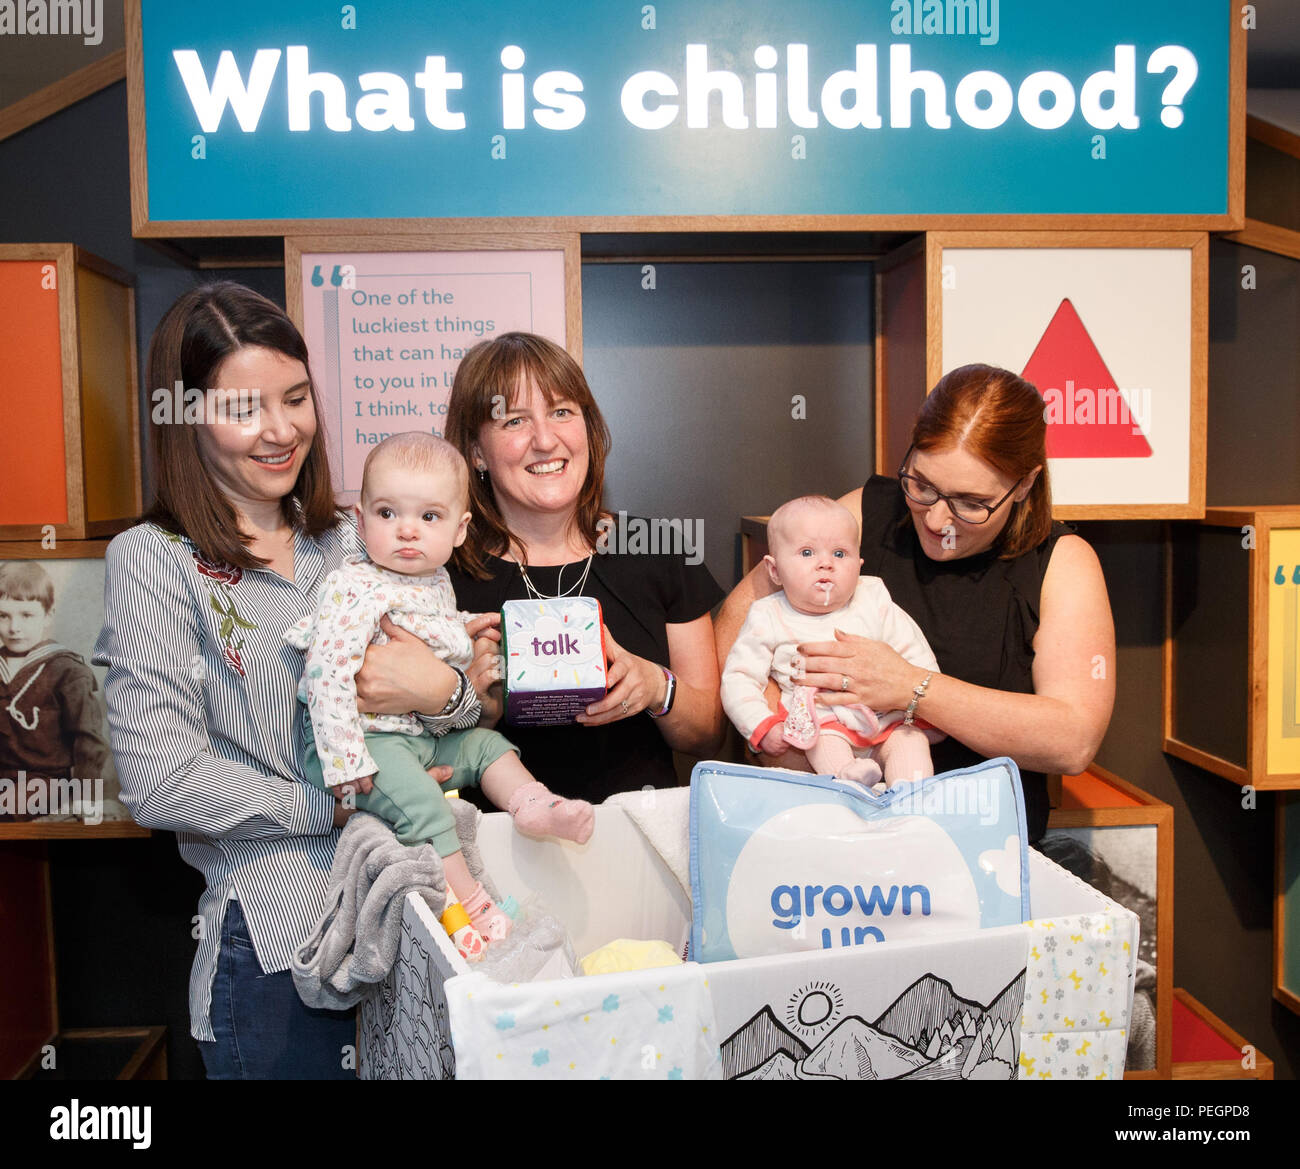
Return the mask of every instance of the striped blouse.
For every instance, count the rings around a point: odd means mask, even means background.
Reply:
[[[191,1033],[196,1040],[214,1040],[209,1013],[225,907],[231,897],[239,900],[261,968],[266,974],[284,971],[321,914],[337,836],[333,826],[334,798],[303,781],[300,764],[306,713],[296,696],[304,655],[283,640],[283,633],[314,608],[320,581],[359,548],[354,523],[342,522],[316,539],[296,532],[294,582],[268,569],[246,570],[206,561],[188,539],[144,523],[113,538],[106,555],[105,622],[95,648],[93,662],[108,667],[105,691],[112,745],[126,804],[138,824],[176,832],[181,858],[204,874],[207,886],[199,902],[199,942],[190,980]],[[428,724],[436,731],[461,722],[476,696],[465,686],[456,709]]]

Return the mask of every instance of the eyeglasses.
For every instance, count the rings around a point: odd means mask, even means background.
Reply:
[[[944,501],[954,516],[965,524],[978,525],[988,522],[994,514],[1017,490],[1024,478],[1018,479],[1008,492],[991,506],[961,497],[953,497],[940,492],[931,485],[906,471],[907,463],[914,448],[910,446],[897,474],[903,491],[907,498],[921,506],[930,507],[940,500]]]

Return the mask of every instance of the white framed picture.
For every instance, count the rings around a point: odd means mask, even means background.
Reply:
[[[1195,518],[1204,514],[1206,385],[1206,236],[1196,233],[1071,232],[1067,233],[936,233],[927,238],[928,295],[941,306],[939,339],[930,338],[928,384],[952,369],[975,362],[1004,367],[1026,378],[1042,393],[1054,510],[1060,519]]]

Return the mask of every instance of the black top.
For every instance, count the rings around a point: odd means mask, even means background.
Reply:
[[[524,765],[556,794],[598,802],[617,792],[640,789],[645,786],[670,787],[677,783],[671,753],[653,719],[642,713],[601,726],[513,727],[502,722],[497,729],[520,748]],[[605,625],[622,648],[659,665],[670,664],[666,625],[689,622],[707,614],[725,595],[704,564],[689,565],[681,554],[596,554],[581,594],[599,600]],[[499,611],[504,601],[525,599],[529,596],[517,564],[489,556],[490,579],[480,582],[449,564],[448,569],[460,608],[474,612]],[[539,591],[550,596],[569,589],[581,578],[585,561],[562,566],[528,567],[528,576]],[[477,789],[464,789],[460,794],[486,810],[493,810]]]
[[[897,479],[874,476],[865,484],[862,497],[862,574],[882,577],[892,598],[917,622],[927,639],[943,673],[978,686],[1018,693],[1032,693],[1033,640],[1038,628],[1041,587],[1056,541],[1074,529],[1057,521],[1042,544],[1012,560],[999,559],[995,548],[974,556],[948,561],[934,561],[923,552]],[[1045,774],[1021,770],[1030,842],[1037,841],[1044,834],[1049,808]],[[931,748],[936,773],[971,766],[984,758],[950,736]]]

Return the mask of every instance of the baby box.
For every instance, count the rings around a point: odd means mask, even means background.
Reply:
[[[1030,849],[1029,862],[1031,921],[823,951],[799,952],[506,986],[491,981],[461,960],[429,909],[412,896],[405,906],[399,955],[392,972],[361,1005],[361,1078],[748,1079],[1109,1079],[1123,1076],[1138,937],[1138,918]],[[691,932],[691,897],[638,824],[679,817],[685,838],[686,790],[634,792],[626,805],[597,807],[595,833],[585,846],[525,839],[502,812],[482,817],[479,838],[485,864],[504,893],[535,894],[567,927],[581,956],[616,938],[663,939],[682,952]]]

